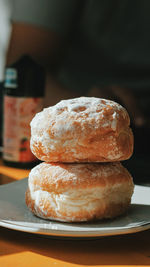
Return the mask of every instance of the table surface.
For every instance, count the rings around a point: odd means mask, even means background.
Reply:
[[[56,239],[53,237],[40,236],[35,234],[25,233],[0,227],[0,266],[5,267],[9,267],[40,266],[70,267],[79,266],[112,266],[131,266],[135,265],[140,266],[150,266],[150,230],[132,234],[108,237],[102,237],[98,239],[86,240],[73,240]],[[6,167],[0,161],[0,184],[6,183],[21,179],[28,176],[29,170],[24,170]]]

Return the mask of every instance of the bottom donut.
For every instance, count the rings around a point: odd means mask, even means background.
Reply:
[[[126,212],[131,202],[131,198],[134,190],[133,180],[129,172],[124,168],[120,162],[114,163],[110,163],[60,164],[47,163],[43,162],[32,169],[29,175],[28,182],[28,188],[26,192],[26,203],[29,209],[37,216],[46,219],[68,222],[79,222],[111,218],[118,216]]]

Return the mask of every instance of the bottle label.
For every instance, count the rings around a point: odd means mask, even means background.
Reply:
[[[30,123],[32,119],[36,113],[41,111],[43,107],[43,98],[33,98],[6,96],[4,96],[4,112],[3,135],[3,159],[8,161],[17,162],[32,162],[36,160],[36,157],[32,153],[30,149],[30,135],[31,137],[30,128]]]

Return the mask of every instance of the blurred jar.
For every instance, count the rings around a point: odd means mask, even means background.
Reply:
[[[30,149],[30,123],[35,114],[39,112],[43,109],[44,96],[45,82],[45,73],[44,69],[35,62],[28,56],[23,56],[22,58],[12,65],[6,69],[4,87],[4,100],[3,107],[4,105],[3,113],[4,111],[3,126],[3,160],[6,165],[19,168],[30,168],[37,163],[37,159],[32,153]]]

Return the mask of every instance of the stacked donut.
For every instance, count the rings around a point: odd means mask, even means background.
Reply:
[[[103,99],[91,97],[81,97],[67,100],[63,100],[54,106],[46,108],[35,116],[31,122],[31,140],[30,144],[33,154],[39,159],[44,162],[38,165],[31,170],[28,181],[28,188],[26,192],[26,203],[29,209],[36,215],[43,218],[48,219],[70,222],[88,221],[97,219],[112,218],[122,214],[127,210],[130,204],[134,188],[133,180],[129,172],[122,165],[120,161],[127,160],[133,154],[133,135],[130,126],[130,119],[128,113],[122,106],[115,102]]]

